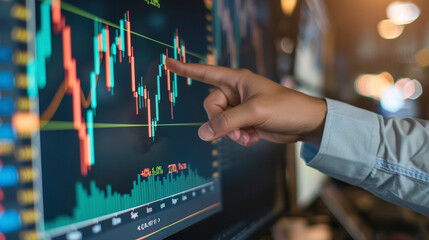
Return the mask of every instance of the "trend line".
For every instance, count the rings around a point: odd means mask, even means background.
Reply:
[[[181,222],[195,216],[212,209],[221,205],[220,204],[219,202],[192,214],[173,223],[161,228],[158,230],[144,236],[136,239],[137,240],[141,240],[149,237],[163,230]]]
[[[53,116],[57,110],[65,95],[66,90],[65,89],[65,82],[63,81],[57,90],[51,102],[46,109],[41,115],[40,119],[42,120],[40,124],[41,124],[41,128],[49,122],[49,121]]]
[[[173,79],[170,78],[170,72],[167,68],[165,61],[168,57],[168,47],[165,54],[160,53],[160,64],[158,65],[157,86],[155,93],[149,91],[141,78],[140,84],[136,82],[136,69],[134,49],[131,38],[131,26],[129,10],[124,14],[124,18],[119,20],[119,26],[113,24],[118,30],[109,29],[112,23],[102,24],[96,16],[81,10],[80,15],[94,19],[94,34],[92,39],[94,63],[94,68],[90,75],[90,91],[87,99],[81,87],[81,81],[77,76],[76,60],[72,53],[72,27],[66,23],[66,19],[61,12],[64,7],[60,0],[48,0],[42,2],[40,6],[41,16],[41,26],[36,36],[37,60],[36,68],[37,84],[29,84],[27,91],[32,97],[37,96],[38,89],[44,89],[47,83],[46,64],[52,54],[52,45],[51,28],[55,35],[62,35],[63,66],[65,75],[64,80],[57,90],[52,101],[41,117],[41,125],[43,129],[49,122],[57,110],[65,95],[71,95],[72,101],[73,122],[72,128],[78,132],[80,148],[81,175],[85,177],[95,161],[94,148],[94,118],[97,105],[97,83],[101,70],[102,60],[104,60],[105,82],[106,89],[113,97],[115,84],[115,65],[122,63],[127,55],[131,73],[131,94],[135,100],[136,116],[145,108],[147,112],[147,120],[148,137],[154,140],[159,120],[159,104],[161,100],[161,78],[166,77],[168,88],[168,98],[171,108],[171,119],[173,119],[173,108],[178,97],[178,85],[177,74],[173,73]],[[186,56],[187,52],[185,43],[179,36],[177,28],[173,38],[174,59],[186,62]],[[53,129],[69,128],[71,125],[57,124]],[[67,8],[79,13],[79,9],[65,3]],[[192,79],[188,78],[186,83],[189,87],[192,83]],[[82,106],[86,113],[86,119],[82,114]],[[111,32],[114,37],[111,42]]]
[[[118,29],[120,29],[120,26],[112,22],[97,16],[66,2],[62,1],[61,2],[61,8],[66,11],[83,17],[89,19],[98,21],[102,23]],[[140,37],[151,41],[162,45],[170,48],[174,48],[174,46],[160,41],[134,31],[129,31],[133,34]],[[193,51],[187,51],[187,55],[188,54],[198,58],[202,60],[206,60],[206,57],[200,54],[192,52]]]
[[[64,97],[66,92],[65,85],[65,81],[63,81],[57,90],[51,102],[45,110],[41,115],[40,118],[41,120],[40,125],[42,129],[46,124],[50,121],[57,110],[62,101]],[[91,91],[88,95],[88,97],[84,97],[86,96],[81,88],[81,103],[83,108],[89,108],[91,101]],[[97,85],[98,80],[98,76],[97,75],[96,83]]]
[[[41,131],[49,131],[70,130],[74,130],[73,122],[67,121],[51,121],[47,122],[42,120],[41,123],[44,127],[41,127]],[[93,128],[118,128],[141,127],[147,127],[150,125],[146,124],[137,124],[117,123],[93,123]],[[160,127],[177,127],[196,126],[200,126],[205,123],[203,122],[195,122],[191,123],[176,123],[166,124],[158,123],[157,126]]]

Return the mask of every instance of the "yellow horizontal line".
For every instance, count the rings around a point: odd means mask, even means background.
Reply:
[[[190,215],[177,221],[162,228],[158,230],[144,236],[136,239],[137,240],[141,240],[149,237],[163,230],[181,222],[187,219],[195,216],[207,211],[216,207],[220,206],[220,203],[216,203],[208,207]]]
[[[120,29],[120,26],[108,20],[99,17],[75,6],[66,2],[62,1],[61,4],[61,8],[64,10],[69,12],[92,20],[96,20],[102,23],[118,29]],[[174,48],[174,46],[157,40],[139,33],[133,31],[129,31],[133,34],[140,37],[154,42],[170,48]],[[202,60],[206,60],[205,56],[187,50],[186,52],[190,55],[198,58]]]

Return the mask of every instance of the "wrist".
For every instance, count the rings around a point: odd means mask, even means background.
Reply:
[[[320,146],[320,144],[322,140],[327,111],[327,107],[326,100],[324,99],[314,98],[315,103],[311,104],[315,107],[312,107],[312,116],[309,118],[311,122],[311,127],[308,133],[303,136],[301,140],[302,141],[306,143],[310,144],[314,146]]]

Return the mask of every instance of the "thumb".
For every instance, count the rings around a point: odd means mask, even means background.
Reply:
[[[256,119],[253,113],[252,109],[248,103],[244,103],[231,108],[230,108],[218,114],[213,117],[206,123],[201,126],[198,133],[201,139],[205,141],[210,141],[222,137],[226,135],[234,130],[238,129],[252,126],[256,124]]]

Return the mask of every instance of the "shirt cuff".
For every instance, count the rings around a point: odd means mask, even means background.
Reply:
[[[375,165],[378,146],[380,141],[379,130],[380,128],[377,114],[340,102],[326,98],[327,106],[327,113],[322,140],[320,146],[314,146],[304,143],[300,153],[307,165],[316,169],[330,176],[354,185],[360,185],[367,177]]]

